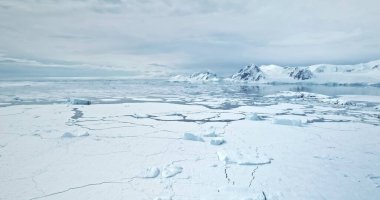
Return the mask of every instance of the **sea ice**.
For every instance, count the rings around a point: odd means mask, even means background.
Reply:
[[[229,160],[227,153],[224,151],[218,151],[217,153],[218,159],[226,164],[230,161]]]
[[[302,121],[298,119],[292,119],[278,118],[274,118],[273,121],[274,124],[286,125],[293,126],[302,126]]]
[[[261,120],[260,116],[257,115],[257,113],[252,113],[245,118],[249,120],[256,121]]]
[[[226,142],[225,141],[223,138],[217,137],[216,138],[212,138],[210,141],[210,144],[215,145],[220,145]]]
[[[374,184],[377,188],[380,188],[380,176],[370,175],[368,175],[368,177]]]
[[[70,138],[77,137],[75,136],[70,132],[66,132],[60,137],[65,138]]]
[[[204,198],[200,198],[203,200],[203,199],[212,200],[261,200],[266,200],[267,198],[262,191],[256,191],[249,188],[234,186],[226,186],[218,188],[217,193],[211,192],[205,195]]]
[[[280,199],[364,199],[380,197],[380,181],[377,163],[379,163],[379,111],[374,109],[375,103],[369,107],[361,109],[356,107],[336,105],[319,101],[293,102],[285,98],[272,105],[249,105],[227,109],[175,103],[137,103],[97,104],[90,106],[80,106],[84,116],[73,121],[73,106],[64,104],[40,105],[29,104],[0,107],[1,134],[0,135],[0,183],[0,199],[38,199],[48,197],[54,199],[112,199],[116,198],[131,199],[170,199],[170,194],[172,199],[265,199],[271,200]],[[160,117],[171,115],[174,112],[186,116],[191,113],[195,119],[204,119],[205,123],[200,123],[189,120],[177,120],[159,121]],[[301,127],[275,125],[273,118],[290,120],[290,125],[303,123]],[[242,119],[252,113],[259,113],[263,120],[256,122]],[[210,146],[211,139],[223,138],[227,142],[220,146]],[[92,137],[78,139],[88,131]],[[187,139],[198,141],[204,139],[207,143],[183,141]],[[316,154],[325,156],[317,159]],[[352,196],[352,188],[357,188]],[[197,113],[203,114],[196,118]],[[324,123],[310,123],[319,121]]]
[[[69,102],[74,105],[90,105],[91,103],[91,101],[86,99],[72,98],[70,98]]]
[[[188,133],[184,133],[183,139],[188,140],[195,141],[199,141],[204,142],[203,138],[201,136],[193,134],[194,133],[190,133],[186,132]]]
[[[205,137],[217,137],[218,136],[215,131],[211,131],[208,133],[202,135]]]
[[[76,133],[70,132],[66,132],[60,137],[65,138],[69,138],[80,137],[84,137],[89,136],[89,133],[88,132],[78,133],[80,134]]]
[[[174,176],[182,172],[183,168],[181,166],[169,165],[167,166],[163,169],[162,176],[165,178],[169,178]]]
[[[172,197],[168,196],[169,197],[157,197],[153,200],[172,200]]]
[[[229,152],[222,150],[223,151],[218,151],[217,153],[219,160],[225,163],[225,164],[229,164],[248,165],[260,165],[272,163],[271,162],[272,159],[262,155],[258,156],[259,155],[250,155],[250,154],[239,151],[233,151]]]
[[[160,170],[156,167],[150,167],[152,168],[148,168],[141,172],[139,177],[144,178],[154,178],[158,176],[160,172]]]

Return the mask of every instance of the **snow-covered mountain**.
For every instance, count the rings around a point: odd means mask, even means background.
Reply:
[[[197,72],[190,75],[191,76],[178,75],[171,78],[170,77],[170,81],[176,82],[177,80],[178,82],[185,81],[193,82],[204,81],[218,81],[219,79],[216,74],[208,71],[204,71],[206,72]]]
[[[353,84],[376,85],[380,85],[380,60],[370,62],[352,65],[343,65],[321,64],[306,66],[296,66],[263,65],[259,66],[253,64],[251,65],[245,66],[236,73],[229,77],[224,79],[224,80],[248,82],[273,83],[296,83],[300,82],[312,84]],[[211,80],[216,81],[220,79],[215,74],[210,72],[202,72],[200,73],[195,73],[190,76],[181,76],[181,75],[171,78],[172,81],[206,81]]]
[[[351,65],[342,65],[322,64],[318,64],[309,66],[308,68],[312,71],[316,73],[324,73],[343,72],[349,73],[352,72],[361,72],[376,71],[380,71],[380,60],[375,60],[377,61],[372,61],[367,63],[363,63]]]
[[[310,79],[314,77],[313,73],[309,70],[311,69],[305,68],[296,67],[289,73],[289,77],[293,78],[294,79],[301,80],[305,80]]]
[[[210,80],[212,81],[214,80],[218,80],[217,75],[214,73],[207,71],[206,72],[202,72],[194,73],[188,77],[192,80],[206,81]]]
[[[380,60],[376,60],[371,62],[352,65],[341,65],[321,64],[308,66],[307,68],[314,74],[315,78],[312,78],[312,82],[319,83],[327,83],[350,84],[380,84]]]
[[[245,66],[245,67],[241,69],[231,77],[232,80],[243,81],[259,81],[265,79],[265,75],[264,74],[259,67],[253,64],[251,65]]]

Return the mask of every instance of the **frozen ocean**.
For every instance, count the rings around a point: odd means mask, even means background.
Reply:
[[[0,199],[192,199],[257,199],[261,200],[294,199],[380,199],[380,87],[356,84],[343,85],[319,84],[257,84],[220,80],[195,82],[160,79],[80,78],[47,78],[43,79],[13,80],[0,80]]]

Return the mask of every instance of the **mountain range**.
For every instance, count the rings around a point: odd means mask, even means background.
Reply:
[[[352,65],[343,65],[321,64],[306,66],[299,66],[295,67],[291,66],[265,65],[258,66],[254,64],[244,66],[238,71],[230,76],[224,77],[218,77],[217,74],[209,71],[201,72],[196,72],[189,76],[179,75],[170,78],[170,81],[187,81],[191,82],[206,81],[226,81],[254,83],[297,83],[299,82],[321,84],[357,84],[380,85],[380,60],[371,61],[371,62]]]

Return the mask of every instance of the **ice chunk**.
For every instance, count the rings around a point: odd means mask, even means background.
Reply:
[[[156,167],[150,167],[152,168],[148,168],[141,172],[139,177],[144,178],[154,178],[158,176],[160,172],[160,170]]]
[[[162,176],[166,178],[169,178],[174,176],[182,172],[183,168],[180,166],[169,165],[167,166],[163,169]]]
[[[172,197],[168,196],[164,197],[157,197],[153,200],[172,200]]]
[[[274,120],[273,118],[273,123],[276,124],[284,125],[295,126],[302,126],[302,121],[298,119],[291,119],[279,118],[275,118]]]
[[[227,164],[229,162],[229,158],[228,157],[227,152],[223,151],[218,151],[217,153],[219,160]]]
[[[204,137],[217,137],[218,136],[215,131],[216,130],[212,131],[208,132],[210,133],[203,134]]]
[[[89,136],[89,133],[87,132],[81,133],[77,134],[79,133],[70,132],[66,132],[60,137],[63,138],[69,138],[80,137],[84,137]]]
[[[197,141],[199,141],[203,142],[204,141],[202,137],[198,135],[196,135],[192,133],[184,133],[183,139],[188,140]]]
[[[66,132],[60,137],[65,138],[72,138],[77,136],[74,135],[70,132]]]
[[[87,132],[83,133],[77,136],[82,137],[86,137],[90,135],[88,134],[90,133]]]
[[[225,151],[219,151],[217,153],[219,160],[225,163],[225,164],[229,164],[248,165],[260,165],[272,163],[271,162],[272,159],[267,157],[268,156],[260,155],[261,156],[256,155],[252,155],[238,151],[227,152]]]
[[[220,145],[226,142],[225,141],[223,138],[217,137],[219,138],[213,138],[210,140],[210,144],[215,145]]]
[[[257,121],[262,119],[256,114],[258,113],[252,113],[245,118],[248,120]]]
[[[245,159],[239,160],[238,159],[237,164],[240,165],[262,165],[271,163],[271,160],[273,159],[268,158],[265,156],[260,156],[258,157],[252,157],[249,159],[243,158]]]
[[[91,101],[86,99],[72,98],[70,98],[69,102],[74,105],[90,105],[91,103]]]

